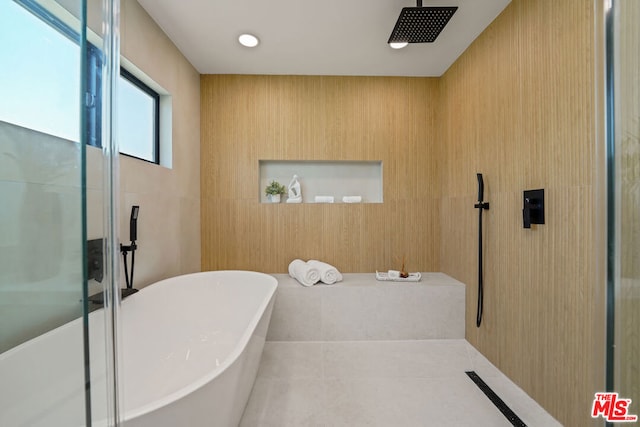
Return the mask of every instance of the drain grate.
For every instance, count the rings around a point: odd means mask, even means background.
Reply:
[[[433,43],[459,7],[405,7],[402,10],[389,39],[388,43],[398,42],[419,43]]]
[[[469,377],[484,393],[489,399],[511,423],[514,427],[528,427],[506,404],[477,374],[475,371],[466,371],[466,373]]]

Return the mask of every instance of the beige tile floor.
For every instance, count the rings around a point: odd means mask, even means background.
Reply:
[[[256,381],[241,423],[242,427],[265,426],[281,427],[328,426],[381,426],[460,426],[489,427],[512,426],[508,420],[467,376],[464,371],[474,370],[515,413],[529,426],[559,426],[559,423],[464,340],[317,342],[267,342]]]

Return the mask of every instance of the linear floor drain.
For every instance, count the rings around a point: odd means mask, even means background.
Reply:
[[[513,426],[520,427],[528,427],[506,404],[474,371],[466,371],[466,373],[471,379],[484,393],[489,399],[511,423]]]

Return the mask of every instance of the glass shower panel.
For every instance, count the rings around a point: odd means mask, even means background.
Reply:
[[[613,57],[614,103],[613,127],[615,138],[615,227],[617,236],[615,246],[615,292],[614,311],[615,345],[612,358],[614,369],[613,391],[617,391],[621,397],[632,399],[631,413],[640,414],[640,76],[638,72],[640,65],[640,2],[633,0],[613,0],[612,17],[613,30],[608,33],[613,35],[613,51],[609,57]]]
[[[98,148],[90,154],[99,171],[87,170],[87,121],[98,100],[90,92],[91,82],[87,74],[90,52],[99,52],[87,42],[86,0],[1,0],[0,5],[0,179],[0,379],[0,426],[92,425],[92,411],[106,418],[107,394],[104,349],[104,324],[98,312],[89,314],[87,299],[87,238],[102,237],[102,154]],[[100,201],[87,214],[87,199]],[[94,15],[101,16],[100,2],[93,1]],[[87,196],[87,173],[98,178],[91,180]],[[101,46],[99,35],[93,34],[94,42]],[[89,326],[93,328],[90,353]]]

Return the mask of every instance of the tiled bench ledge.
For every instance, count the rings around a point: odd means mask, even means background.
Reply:
[[[318,284],[311,287],[304,287],[286,274],[273,274],[278,281],[277,295],[267,336],[268,341],[323,341],[390,340],[458,339],[465,338],[465,285],[442,273],[422,273],[421,282],[390,282],[376,281],[374,273],[343,274],[344,280],[333,285]]]

